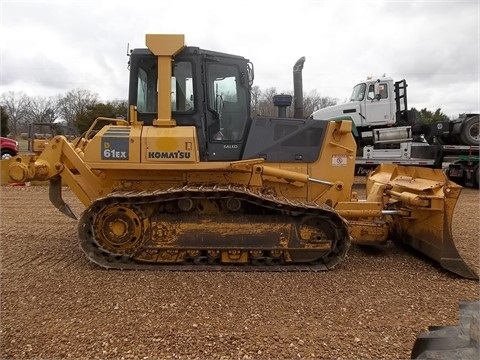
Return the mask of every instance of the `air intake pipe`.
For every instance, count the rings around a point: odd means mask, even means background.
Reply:
[[[278,109],[278,117],[281,118],[286,118],[286,108],[290,106],[291,106],[292,101],[292,97],[293,96],[289,95],[279,94],[281,95],[277,95],[273,96],[273,103]]]
[[[303,97],[303,83],[302,74],[303,66],[305,61],[305,57],[300,57],[302,58],[298,59],[293,68],[294,95],[294,118],[304,118]]]

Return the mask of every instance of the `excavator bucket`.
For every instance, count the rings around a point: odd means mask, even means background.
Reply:
[[[436,261],[444,268],[463,277],[471,279],[479,279],[478,275],[467,264],[459,254],[452,237],[452,222],[454,209],[462,188],[458,185],[448,180],[442,170],[416,167],[407,167],[389,164],[382,164],[367,177],[367,200],[383,201],[384,207],[384,213],[388,215],[390,237],[395,241],[405,244],[417,250]]]

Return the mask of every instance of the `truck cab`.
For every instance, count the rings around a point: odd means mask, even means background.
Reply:
[[[391,78],[384,76],[380,77],[370,77],[354,86],[349,102],[317,110],[311,114],[311,119],[326,120],[346,116],[350,117],[353,123],[352,130],[359,146],[360,154],[364,145],[387,144],[396,144],[413,141],[413,137],[418,131],[414,111],[408,110],[407,101],[407,84],[405,80],[395,81]]]
[[[352,119],[357,129],[382,126],[388,126],[396,123],[395,87],[393,79],[388,77],[368,77],[367,80],[360,82],[354,86],[349,102],[317,110],[312,115],[313,119],[327,119],[342,116],[350,116]]]

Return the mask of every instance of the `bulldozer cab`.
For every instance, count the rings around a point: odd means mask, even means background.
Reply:
[[[319,161],[320,154],[328,122],[276,117],[250,116],[250,92],[253,81],[253,65],[245,57],[192,47],[183,46],[183,38],[175,35],[160,35],[148,34],[146,41],[148,49],[134,49],[130,55],[129,107],[136,110],[129,113],[130,124],[140,123],[145,127],[194,127],[200,162],[247,160],[261,158],[268,162],[287,163],[311,163]]]
[[[228,161],[241,159],[251,121],[250,114],[250,89],[253,79],[253,73],[251,63],[243,57],[205,50],[194,47],[185,47],[173,57],[167,66],[171,66],[171,86],[169,100],[172,120],[176,126],[192,126],[196,128],[201,161]],[[155,125],[155,121],[159,116],[158,100],[161,89],[158,85],[159,64],[164,65],[149,49],[134,49],[130,55],[129,105],[136,107],[136,119],[147,126]]]

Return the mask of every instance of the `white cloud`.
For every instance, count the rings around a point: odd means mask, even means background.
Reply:
[[[422,108],[435,109],[439,107],[451,117],[468,109],[479,111],[480,6],[478,0],[370,1],[340,1],[314,0],[269,2],[248,0],[227,3],[215,0],[166,2],[138,1],[55,1],[29,2],[1,0],[1,90],[23,91],[31,96],[60,94],[75,88],[84,88],[98,93],[103,99],[126,98],[128,82],[127,61],[127,42],[131,47],[144,47],[145,33],[185,33],[187,45],[245,56],[255,64],[255,84],[264,89],[275,87],[279,93],[293,89],[292,68],[298,57],[307,57],[303,74],[305,92],[315,89],[322,95],[342,99],[348,97],[353,84],[372,74],[386,74],[398,79],[408,79],[410,105]]]

